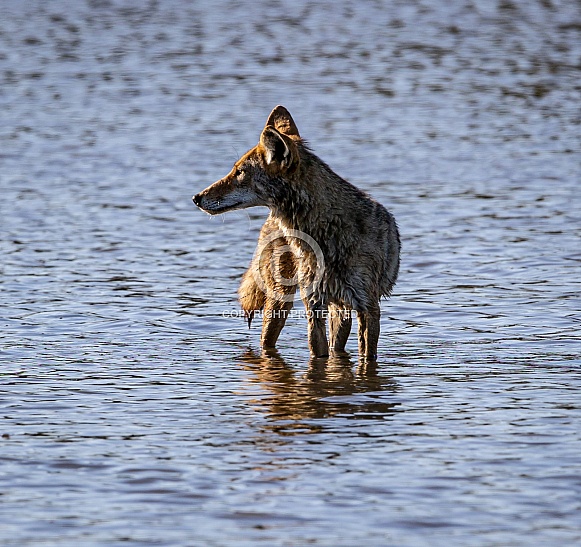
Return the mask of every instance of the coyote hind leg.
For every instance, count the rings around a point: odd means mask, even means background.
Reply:
[[[308,342],[311,353],[313,357],[328,357],[329,353],[329,347],[326,332],[326,323],[327,307],[320,302],[305,296],[302,297],[307,312],[308,326]]]
[[[285,324],[290,311],[293,307],[293,301],[287,302],[271,299],[267,299],[264,307],[261,340],[261,345],[263,349],[274,348],[281,332]]]
[[[296,281],[296,274],[297,266],[294,255],[289,250],[289,246],[283,238],[277,238],[260,258],[260,271],[268,292],[265,304],[261,340],[261,345],[264,349],[269,348],[274,348],[284,325],[293,306],[294,296],[297,288]]]

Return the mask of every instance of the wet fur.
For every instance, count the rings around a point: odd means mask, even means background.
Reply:
[[[212,214],[259,205],[269,206],[270,214],[260,233],[258,244],[279,234],[259,255],[255,255],[249,269],[243,276],[239,291],[241,305],[250,321],[257,310],[264,310],[261,344],[264,348],[274,347],[292,306],[292,297],[298,285],[309,316],[309,345],[313,356],[327,356],[330,348],[337,352],[343,352],[351,329],[351,310],[357,311],[360,357],[376,359],[379,332],[380,298],[389,296],[396,281],[399,269],[400,237],[394,217],[380,204],[335,173],[311,151],[299,134],[293,119],[284,107],[278,106],[272,112],[261,135],[259,144],[243,156],[228,175],[193,198],[197,205]],[[319,279],[317,275],[317,259],[310,245],[292,235],[295,230],[307,234],[318,243],[324,258],[324,269]],[[329,343],[326,336],[325,316],[329,317]],[[295,276],[298,282],[293,286],[284,283]],[[256,282],[258,274],[265,284],[262,288]],[[278,264],[278,272],[271,268],[272,263]],[[314,288],[308,295],[307,287]]]

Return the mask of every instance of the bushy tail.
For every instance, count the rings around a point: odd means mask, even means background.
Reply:
[[[255,312],[263,309],[265,304],[266,297],[264,292],[259,287],[254,278],[254,277],[250,267],[243,276],[240,286],[238,290],[239,300],[246,319],[247,319],[249,329],[255,313]]]

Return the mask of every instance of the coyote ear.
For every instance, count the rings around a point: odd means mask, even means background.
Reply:
[[[282,134],[271,126],[267,126],[263,131],[260,138],[260,143],[264,149],[265,153],[265,158],[267,165],[275,164],[290,172],[294,171],[298,164],[298,152],[295,143],[288,137]]]
[[[298,129],[292,117],[288,111],[284,106],[278,105],[273,110],[269,116],[265,126],[273,126],[281,133],[288,136],[300,137]]]

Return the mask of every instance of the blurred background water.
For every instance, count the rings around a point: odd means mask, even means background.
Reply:
[[[556,0],[247,2],[3,0],[0,22],[0,295],[0,435],[0,542],[4,545],[378,545],[578,545],[581,541],[581,345],[580,276],[581,3]],[[313,148],[337,172],[374,196],[395,214],[403,237],[402,270],[393,298],[384,302],[378,366],[358,366],[354,336],[348,345],[353,359],[309,362],[305,321],[291,318],[280,339],[278,355],[262,356],[258,329],[235,317],[237,284],[252,255],[266,209],[253,209],[211,218],[194,208],[190,197],[228,172],[235,159],[256,143],[269,111],[284,103]]]

